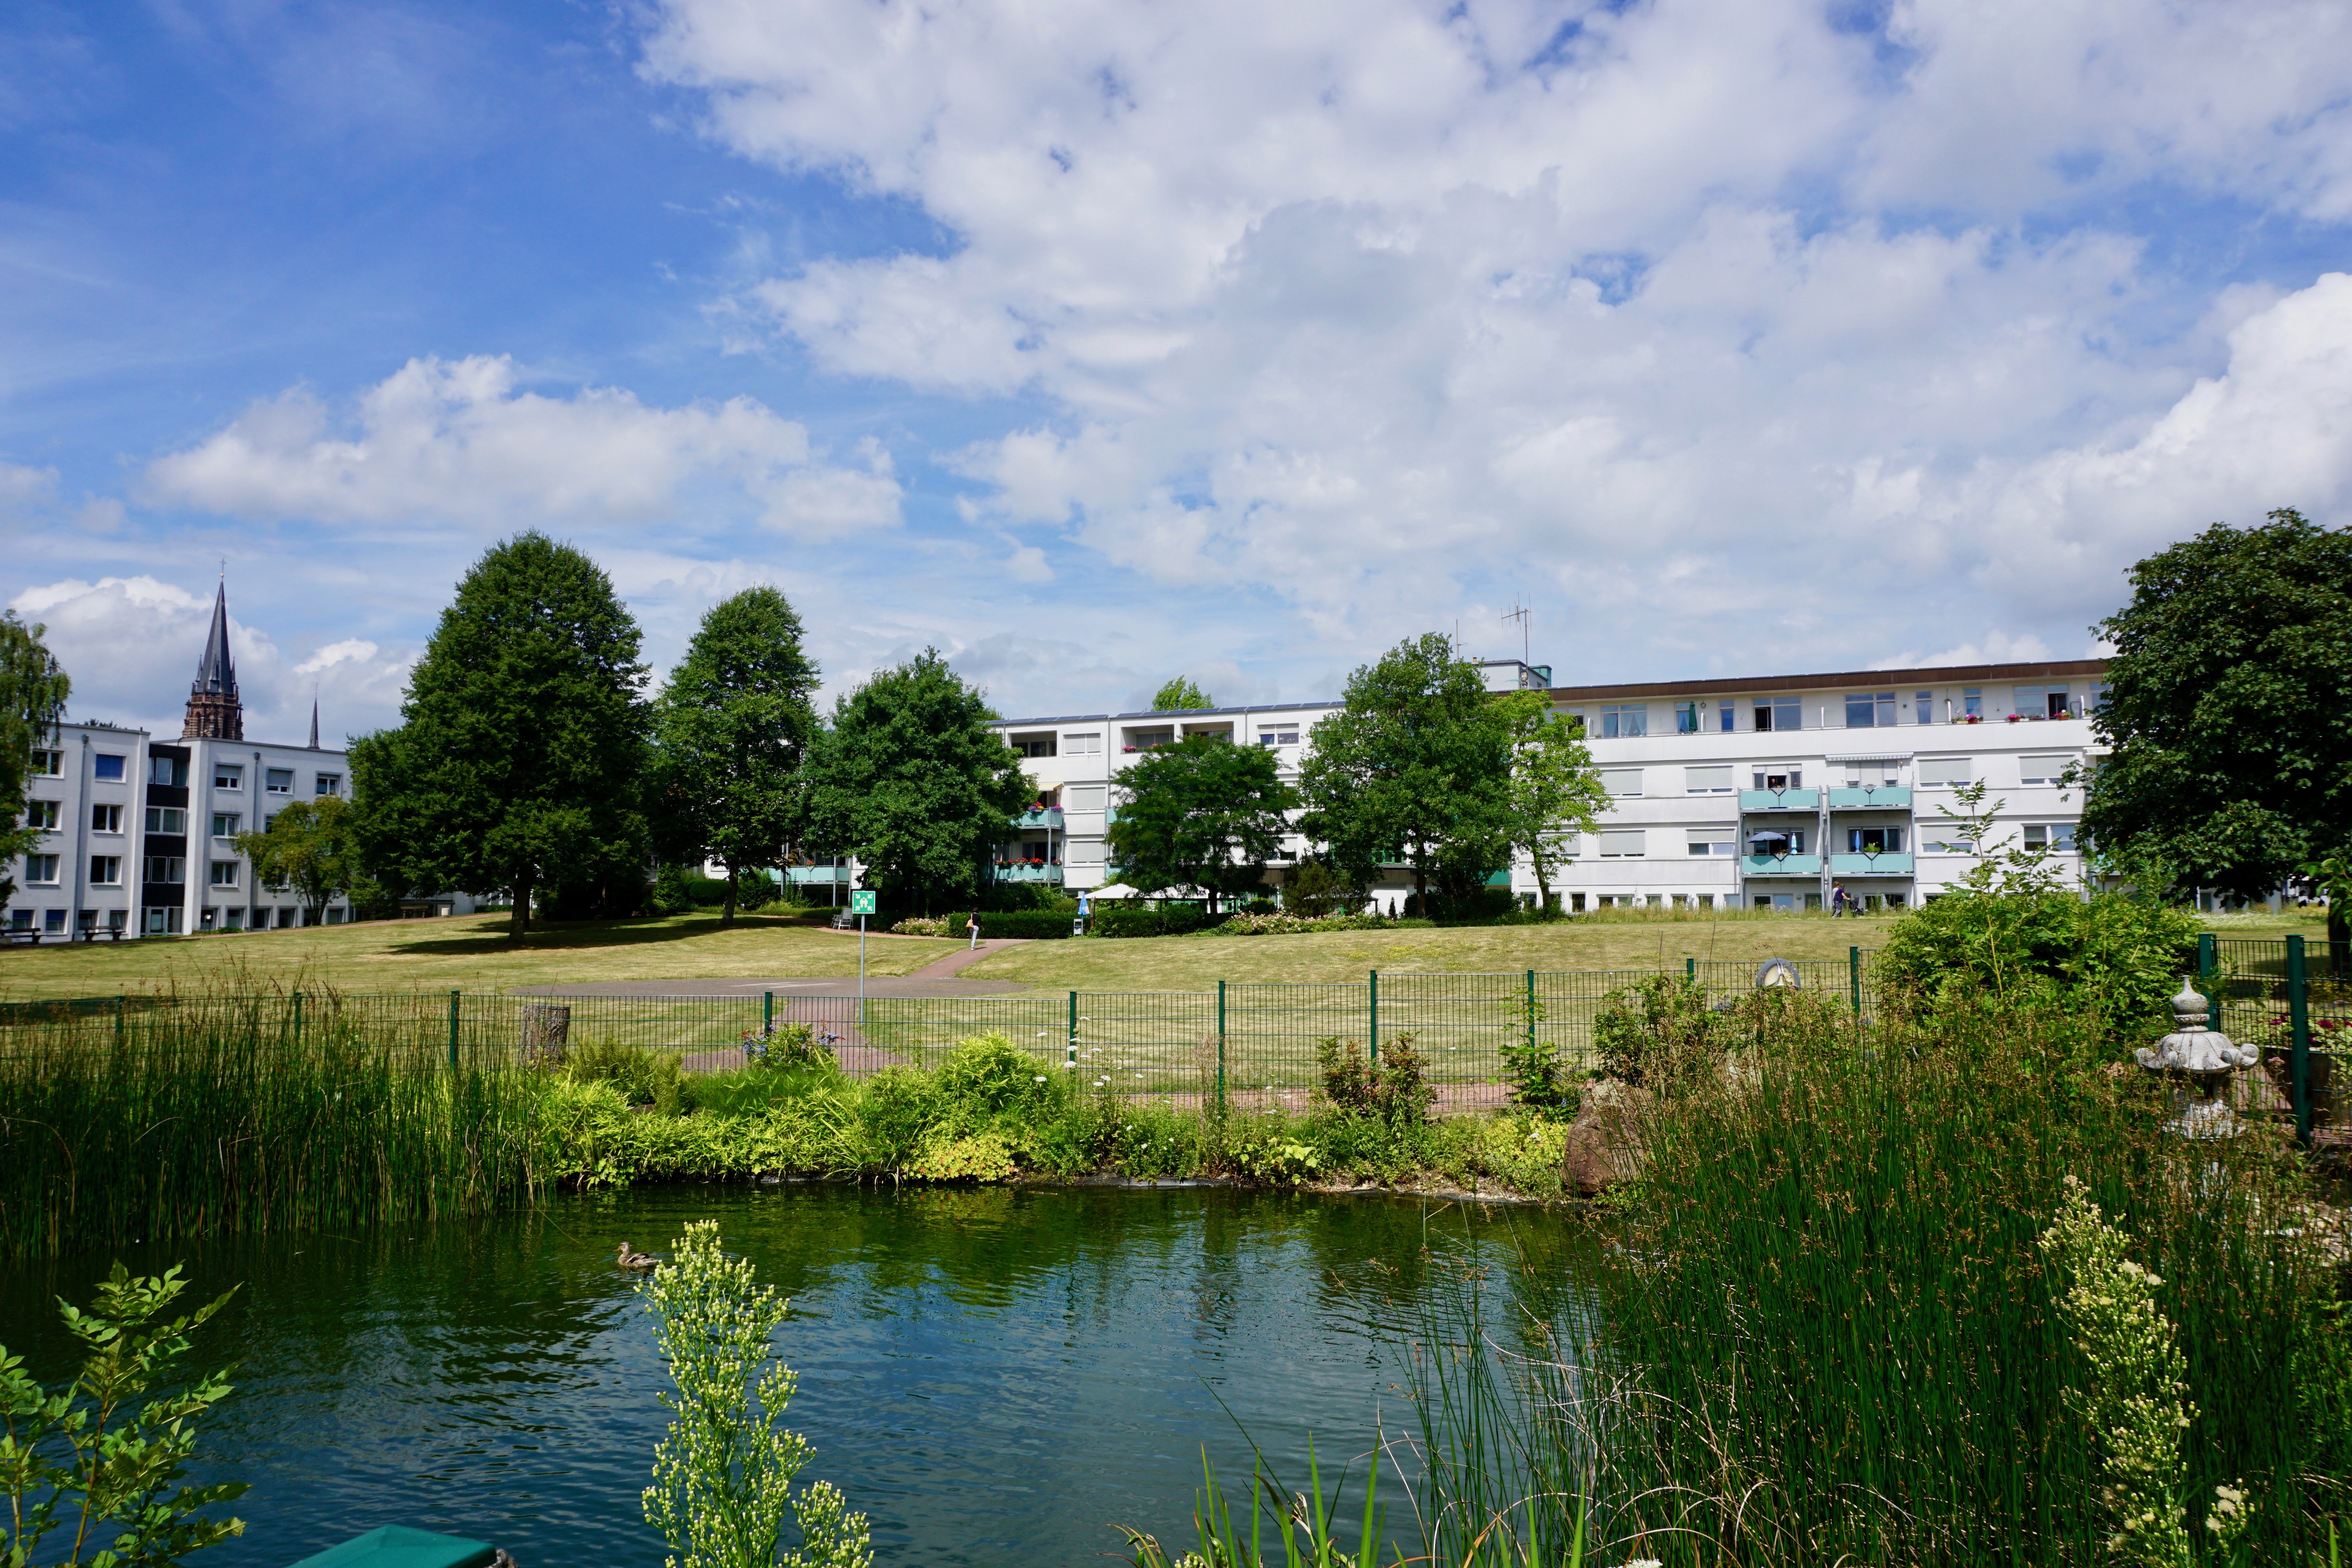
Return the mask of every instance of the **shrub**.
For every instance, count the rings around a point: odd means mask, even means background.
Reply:
[[[661,1115],[676,1115],[693,1107],[693,1089],[683,1077],[678,1057],[607,1039],[584,1043],[568,1049],[562,1070],[575,1082],[610,1082],[633,1105],[651,1105]]]
[[[894,934],[936,937],[947,935],[948,916],[911,916],[898,921],[887,929]]]
[[[2115,893],[2095,894],[2087,902],[2070,891],[2038,889],[2014,892],[1953,891],[1918,908],[1895,924],[1874,962],[1881,994],[1899,1011],[1916,1017],[1953,1001],[1992,1006],[2020,1006],[2059,999],[2087,1009],[2110,1035],[2161,1015],[2181,974],[2193,967],[2198,922],[2185,910]]]
[[[806,1068],[827,1072],[838,1072],[838,1061],[830,1047],[818,1037],[814,1026],[804,1022],[787,1022],[746,1034],[743,1043],[748,1062],[780,1068]]]
[[[1308,859],[1294,868],[1280,890],[1284,910],[1308,920],[1360,912],[1368,900],[1366,889],[1344,874],[1319,861]]]
[[[1426,1062],[1414,1047],[1412,1033],[1399,1033],[1380,1053],[1378,1062],[1368,1062],[1357,1041],[1328,1036],[1318,1041],[1318,1053],[1325,1096],[1343,1114],[1373,1119],[1389,1126],[1418,1125],[1427,1121],[1435,1090],[1425,1082]]]
[[[1561,1059],[1557,1043],[1542,1039],[1540,1026],[1547,1018],[1547,1006],[1539,996],[1529,993],[1513,995],[1507,1010],[1512,1018],[1510,1038],[1500,1047],[1514,1103],[1535,1109],[1557,1108],[1570,1100],[1570,1069]]]
[[[1492,923],[1517,912],[1516,898],[1507,888],[1485,887],[1466,896],[1452,897],[1438,893],[1408,895],[1402,911],[1407,917],[1431,919],[1440,925]]]
[[[940,1116],[940,1095],[932,1076],[908,1066],[893,1064],[867,1079],[856,1107],[858,1129],[863,1135],[863,1152],[869,1165],[897,1173],[909,1164]]]
[[[1704,987],[1676,975],[1658,974],[1607,993],[1593,1020],[1592,1038],[1605,1075],[1639,1087],[1671,1074],[1670,1061],[1717,1051],[1719,1016],[1710,1013]]]
[[[1294,934],[1385,929],[1396,923],[1382,916],[1371,914],[1308,917],[1289,913],[1264,912],[1234,915],[1216,928],[1220,933],[1243,936],[1275,934]]]
[[[1058,1080],[1069,1075],[1052,1069],[999,1031],[959,1040],[950,1049],[934,1077],[938,1092],[949,1106],[979,1122],[1011,1118],[1037,1121],[1058,1110],[1065,1093]]]
[[[1040,909],[1008,911],[982,911],[980,918],[982,939],[1061,940],[1071,937],[1076,910],[1074,903],[1067,910]],[[962,934],[965,929],[961,920],[954,921],[949,934]]]
[[[1201,906],[1177,905],[1156,909],[1103,904],[1096,906],[1089,929],[1091,935],[1107,938],[1136,938],[1184,935],[1217,923],[1223,917],[1211,917]]]

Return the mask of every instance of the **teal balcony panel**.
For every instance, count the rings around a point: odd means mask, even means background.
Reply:
[[[1832,875],[1839,878],[1885,877],[1909,877],[1913,875],[1913,856],[1906,852],[1883,852],[1878,854],[1843,853],[1832,855],[1830,864]]]
[[[1819,808],[1819,791],[1811,789],[1789,789],[1780,791],[1760,790],[1740,790],[1739,795],[1740,810],[1745,813],[1788,811],[1817,812]]]
[[[1821,869],[1821,860],[1817,855],[1802,854],[1774,856],[1751,854],[1741,857],[1742,871],[1748,877],[1806,877],[1818,879]]]
[[[1057,864],[1039,865],[1024,862],[999,862],[994,865],[994,876],[998,881],[1042,883],[1059,885],[1063,880],[1064,868]]]
[[[1013,816],[1010,820],[1013,825],[1024,827],[1048,827],[1060,830],[1064,826],[1063,811],[1056,806],[1041,810],[1034,810]]]
[[[789,881],[794,886],[835,884],[847,885],[852,881],[854,874],[849,867],[818,866],[787,868],[786,874]]]
[[[1870,788],[1832,788],[1830,793],[1830,805],[1832,810],[1908,809],[1912,804],[1911,790],[1906,786],[1882,785]]]

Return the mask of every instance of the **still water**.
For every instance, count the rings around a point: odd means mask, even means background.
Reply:
[[[191,1560],[217,1567],[284,1564],[379,1523],[399,1522],[496,1541],[523,1565],[660,1564],[665,1552],[637,1503],[667,1415],[655,1397],[667,1384],[634,1281],[613,1266],[616,1241],[661,1253],[688,1218],[719,1218],[724,1242],[793,1300],[781,1347],[801,1378],[787,1420],[816,1447],[803,1480],[831,1479],[870,1520],[879,1564],[1095,1563],[1121,1547],[1119,1522],[1185,1542],[1204,1447],[1223,1475],[1245,1485],[1253,1441],[1302,1487],[1309,1431],[1327,1474],[1368,1452],[1376,1430],[1410,1431],[1403,1348],[1447,1279],[1558,1253],[1557,1222],[1527,1210],[1481,1212],[1387,1197],[1333,1198],[1202,1189],[919,1191],[791,1184],[781,1188],[686,1187],[556,1200],[534,1213],[362,1235],[222,1242],[124,1259],[142,1272],[184,1258],[198,1293],[242,1286],[233,1305],[198,1337],[198,1365],[237,1363],[236,1391],[208,1426],[202,1478],[247,1480],[246,1536]],[[109,1259],[83,1256],[0,1276],[0,1342],[56,1380],[70,1363],[52,1299],[83,1301]]]

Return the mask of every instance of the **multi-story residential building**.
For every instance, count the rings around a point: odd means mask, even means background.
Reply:
[[[280,928],[302,924],[307,913],[292,893],[261,887],[232,840],[241,832],[264,826],[293,800],[349,795],[345,753],[320,747],[315,704],[307,746],[247,742],[228,636],[224,587],[216,602],[206,647],[192,686],[182,737],[164,742],[147,732],[89,721],[60,724],[34,750],[27,790],[30,825],[43,830],[43,840],[16,866],[16,888],[5,915],[7,930],[50,940]],[[324,913],[329,924],[349,919],[348,902],[339,898]]]
[[[1975,864],[1977,850],[1949,825],[1959,786],[1982,782],[2000,808],[1989,840],[2049,847],[2069,880],[2083,874],[2075,837],[2083,793],[2068,770],[2095,756],[2090,715],[2102,699],[2104,661],[2088,660],[1580,687],[1552,686],[1549,668],[1508,660],[1484,664],[1489,689],[1545,689],[1556,710],[1580,718],[1612,801],[1597,834],[1562,836],[1549,880],[1568,909],[1680,905],[1796,910],[1824,907],[1839,886],[1863,907],[1902,907],[1937,893]],[[1295,780],[1316,722],[1337,705],[1312,702],[1175,712],[1080,714],[1003,721],[993,726],[1022,756],[1038,795],[998,874],[1083,889],[1110,881],[1103,835],[1118,806],[1118,776],[1138,753],[1189,735],[1208,734],[1275,751],[1284,777]],[[1403,868],[1390,868],[1372,889],[1376,904],[1395,910],[1412,885]],[[1538,883],[1526,857],[1494,879],[1532,900]],[[1296,838],[1285,846],[1291,861],[1312,847]]]

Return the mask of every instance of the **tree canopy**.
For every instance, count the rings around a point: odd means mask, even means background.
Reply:
[[[1508,838],[1512,848],[1528,854],[1538,883],[1539,905],[1549,907],[1549,872],[1559,854],[1558,836],[1564,832],[1597,832],[1600,814],[1609,807],[1609,796],[1584,741],[1581,719],[1556,712],[1544,692],[1513,691],[1493,699],[1507,731],[1511,761],[1508,785]]]
[[[836,702],[829,727],[814,738],[807,764],[806,818],[810,845],[825,854],[853,853],[893,906],[929,911],[936,902],[976,895],[988,852],[1011,835],[1011,819],[1023,811],[1034,794],[1017,758],[987,725],[992,716],[981,692],[956,676],[935,648],[903,666],[883,670]]]
[[[1178,711],[1205,710],[1214,706],[1212,698],[1198,685],[1188,678],[1180,675],[1170,679],[1156,693],[1152,705],[1153,711]]]
[[[1120,803],[1106,835],[1122,879],[1145,893],[1191,887],[1205,891],[1213,913],[1221,896],[1242,896],[1264,885],[1266,862],[1279,853],[1295,793],[1279,777],[1276,756],[1266,748],[1236,744],[1222,737],[1194,736],[1145,753],[1119,776]]]
[[[310,912],[307,923],[317,924],[332,899],[350,890],[363,872],[352,807],[341,796],[328,795],[310,801],[295,801],[277,812],[263,829],[239,834],[234,840],[238,850],[252,861],[257,880],[270,889],[293,889]]]
[[[2292,510],[2280,510],[2263,525],[2242,530],[2220,524],[2141,561],[2131,570],[2132,601],[2095,627],[2115,646],[2095,727],[2111,750],[2090,778],[2082,825],[2102,857],[2168,879],[2172,892],[2205,887],[2247,900],[2270,893],[2305,865],[2352,847],[2352,531],[2320,529]]]
[[[1310,837],[1326,844],[1334,865],[1367,881],[1381,865],[1402,860],[1412,869],[1417,896],[1425,901],[1432,879],[1449,898],[1469,898],[1509,858],[1514,832],[1511,795],[1512,731],[1504,708],[1488,698],[1477,666],[1456,657],[1447,637],[1435,633],[1402,643],[1374,664],[1357,668],[1346,684],[1343,707],[1314,726],[1312,749],[1301,770],[1300,792],[1308,809],[1300,825]]]
[[[601,889],[607,908],[642,900],[648,840],[641,794],[648,761],[639,630],[603,572],[581,552],[530,531],[492,547],[467,574],[410,679],[399,727],[355,741],[351,763],[371,868],[390,886],[511,892],[510,942],[524,939],[534,893]]]
[[[732,925],[741,872],[782,865],[798,818],[801,764],[816,721],[811,702],[819,671],[803,649],[802,623],[782,593],[762,585],[740,593],[710,608],[656,705],[656,731],[659,746],[658,789],[663,836],[669,847],[723,861],[729,872],[721,924]]]
[[[41,830],[22,825],[30,751],[63,718],[71,681],[44,643],[46,626],[23,622],[13,611],[0,611],[0,904],[16,891],[12,863],[38,846]]]

